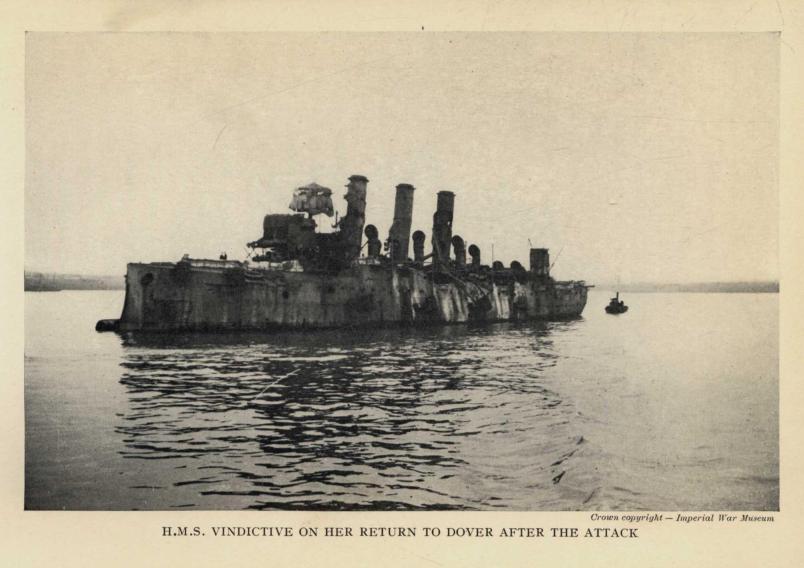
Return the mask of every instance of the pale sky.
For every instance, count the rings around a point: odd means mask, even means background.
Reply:
[[[454,232],[481,247],[484,263],[494,259],[527,263],[529,243],[550,248],[556,277],[594,282],[749,280],[778,278],[778,36],[774,34],[433,33],[365,34],[328,33],[202,34],[28,33],[26,49],[26,269],[120,275],[129,261],[177,261],[185,252],[196,258],[245,257],[245,243],[261,236],[262,216],[286,211],[293,189],[312,181],[333,188],[335,207],[344,213],[343,188],[350,174],[369,177],[367,217],[384,239],[391,224],[395,184],[405,182],[416,186],[413,227],[430,235],[437,190],[456,192]]]

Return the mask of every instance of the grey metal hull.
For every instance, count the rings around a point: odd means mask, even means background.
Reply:
[[[336,274],[295,271],[255,269],[210,261],[199,263],[129,263],[126,278],[126,298],[118,329],[122,331],[196,331],[293,329],[383,325],[420,325],[474,321],[498,321],[571,318],[581,315],[587,300],[587,286],[581,282],[556,282],[551,279],[498,282],[492,277],[471,275],[443,283],[436,283],[430,274],[414,266],[393,266],[386,264],[357,264]]]

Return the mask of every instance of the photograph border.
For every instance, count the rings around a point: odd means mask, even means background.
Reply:
[[[448,565],[475,566],[560,563],[574,565],[650,565],[797,566],[804,555],[801,533],[804,519],[804,461],[798,453],[804,429],[804,390],[799,379],[803,356],[797,352],[804,332],[804,261],[800,218],[804,218],[804,142],[804,107],[804,2],[783,0],[687,2],[578,2],[412,2],[401,6],[391,2],[338,1],[328,3],[143,1],[39,2],[33,4],[12,0],[0,12],[4,57],[0,64],[4,79],[0,84],[2,179],[5,205],[0,212],[3,237],[0,241],[8,269],[2,272],[0,296],[5,320],[0,352],[6,377],[0,384],[3,462],[0,487],[4,525],[0,553],[17,566],[154,565],[230,565],[241,562],[274,565]],[[781,90],[780,97],[780,364],[780,511],[771,523],[729,522],[638,524],[638,539],[541,538],[349,538],[165,537],[163,527],[266,526],[315,527],[492,527],[497,535],[502,527],[576,528],[581,532],[606,525],[591,520],[591,512],[210,512],[54,512],[24,511],[23,313],[25,124],[24,59],[25,31],[135,32],[176,31],[466,31],[738,32],[780,31]]]

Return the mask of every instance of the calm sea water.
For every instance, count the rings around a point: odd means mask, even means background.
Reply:
[[[696,510],[772,510],[778,508],[778,296],[769,294],[625,294],[630,311],[617,317],[603,313],[609,294],[593,291],[582,319],[569,322],[456,326],[418,330],[364,330],[276,335],[203,335],[128,337],[93,331],[96,319],[120,316],[123,292],[25,293],[26,509],[265,509]]]

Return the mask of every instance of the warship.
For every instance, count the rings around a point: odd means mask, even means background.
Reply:
[[[333,216],[332,190],[314,183],[295,189],[288,214],[269,214],[264,217],[262,237],[247,244],[250,252],[245,261],[229,260],[224,253],[217,259],[192,259],[186,255],[177,262],[131,263],[127,265],[124,307],[120,319],[100,320],[95,327],[98,331],[147,332],[307,329],[370,326],[444,324],[478,321],[490,322],[535,319],[566,319],[580,316],[586,304],[589,285],[582,281],[557,281],[551,277],[549,249],[531,247],[528,270],[516,260],[507,267],[498,261],[483,265],[478,245],[469,245],[452,230],[455,196],[451,191],[438,191],[431,236],[431,251],[426,251],[426,234],[418,229],[411,234],[414,187],[404,182],[396,186],[393,223],[384,244],[375,225],[364,225],[368,178],[353,174],[345,188],[346,214],[335,222],[332,232],[319,231],[315,217]]]

